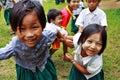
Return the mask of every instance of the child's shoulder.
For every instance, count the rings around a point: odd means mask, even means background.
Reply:
[[[103,10],[97,7],[96,10],[98,12],[105,13]]]
[[[86,8],[81,11],[83,12],[88,12],[89,10],[89,8]]]

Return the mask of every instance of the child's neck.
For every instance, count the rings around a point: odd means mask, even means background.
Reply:
[[[82,57],[86,57],[89,56],[85,54],[84,50],[81,50],[81,55]]]
[[[95,11],[96,7],[94,10],[89,9],[91,13],[94,11]]]

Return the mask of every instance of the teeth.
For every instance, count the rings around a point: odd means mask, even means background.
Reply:
[[[30,42],[35,41],[32,39],[26,41]]]

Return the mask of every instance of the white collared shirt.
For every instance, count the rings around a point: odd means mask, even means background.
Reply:
[[[87,25],[92,24],[98,24],[102,26],[107,26],[107,23],[106,16],[105,12],[97,7],[92,13],[90,12],[89,8],[87,8],[83,10],[82,10],[77,19],[75,24],[76,24],[77,27],[79,25],[85,28]]]
[[[73,38],[73,43],[75,48],[74,53],[75,53],[74,56],[74,60],[75,60],[81,65],[85,67],[90,74],[88,75],[84,74],[84,76],[88,79],[94,76],[100,72],[102,68],[103,63],[102,56],[103,55],[97,55],[97,54],[93,56],[82,57],[81,54],[81,46],[77,44],[78,40],[78,38],[80,35],[80,33],[76,34]]]

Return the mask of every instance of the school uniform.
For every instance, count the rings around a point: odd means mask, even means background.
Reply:
[[[106,15],[104,11],[97,7],[93,12],[90,12],[89,8],[87,8],[81,11],[81,12],[77,19],[75,24],[76,24],[77,27],[79,25],[83,27],[83,28],[90,24],[98,24],[102,26],[107,26],[107,24]]]
[[[61,10],[62,14],[62,20],[61,27],[65,29],[66,29],[67,26],[71,16],[73,16],[73,15],[69,8],[68,7],[67,5],[66,7]]]
[[[14,5],[13,0],[1,0],[0,2],[0,6],[2,6],[4,10],[4,17],[7,25],[11,24],[10,23],[10,18],[9,20],[10,16],[10,12]]]
[[[69,80],[104,80],[104,74],[102,68],[103,64],[102,55],[99,55],[97,54],[93,56],[82,57],[81,54],[81,46],[76,44],[74,44],[75,48],[74,54],[75,52],[74,56],[74,60],[80,64],[81,65],[85,67],[90,74],[87,75],[82,73],[73,65],[71,69],[70,75],[69,76]],[[77,42],[76,39],[79,39],[74,37],[73,36],[73,41],[76,41],[73,43]]]
[[[56,29],[62,34],[65,36],[69,35],[68,34],[68,32],[64,29],[58,26],[53,23],[47,23],[45,29],[43,30],[49,30],[50,27],[52,30],[53,31]],[[59,49],[60,47],[60,41],[58,37],[57,39],[57,35],[55,40],[52,44],[52,48],[55,49]]]
[[[11,42],[5,47],[0,49],[0,60],[5,59],[7,59],[13,56],[15,60],[16,64],[16,70],[17,76],[17,80],[57,80],[57,76],[55,67],[50,57],[49,47],[50,45],[54,40],[55,39],[54,36],[56,36],[57,32],[57,30],[53,32],[55,33],[46,30],[44,30],[42,34],[38,43],[39,44],[35,44],[37,45],[33,47],[32,48],[28,47],[23,43],[19,40],[17,36],[13,37]]]
[[[72,32],[76,33],[78,30],[78,28],[75,24],[76,20],[80,13],[84,8],[84,6],[83,2],[80,2],[80,3],[79,7],[75,10],[72,11],[73,15],[77,18],[75,20],[72,16],[71,23],[71,32]]]

